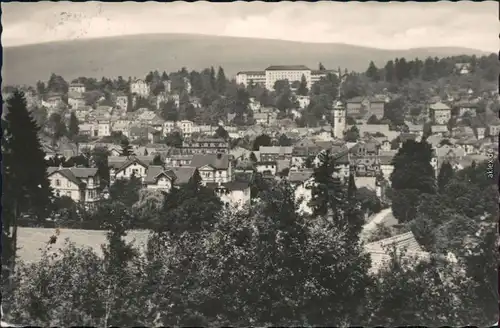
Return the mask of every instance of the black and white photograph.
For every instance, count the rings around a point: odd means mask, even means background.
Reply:
[[[499,326],[499,222],[500,42],[499,5],[497,1],[419,2],[206,2],[97,2],[42,1],[1,3],[2,43],[1,94],[2,100],[1,327],[252,327]]]

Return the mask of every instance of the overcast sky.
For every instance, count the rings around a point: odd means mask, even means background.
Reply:
[[[277,39],[310,42],[335,42],[390,49],[402,49],[418,47],[443,46],[469,47],[487,51],[498,51],[500,26],[498,18],[498,3],[494,1],[476,2],[463,1],[458,3],[448,2],[424,3],[411,2],[405,3],[394,2],[388,3],[341,3],[331,2],[313,3],[297,2],[265,3],[261,2],[211,3],[205,2],[187,3],[183,2],[165,3],[150,2],[144,3],[129,2],[117,3],[104,3],[94,2],[80,3],[64,2],[2,3],[3,46],[11,46],[72,39],[148,33],[187,33]]]

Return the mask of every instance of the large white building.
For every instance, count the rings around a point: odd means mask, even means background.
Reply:
[[[312,70],[303,65],[275,65],[267,68],[263,71],[247,71],[237,72],[236,79],[237,84],[242,84],[246,87],[252,83],[264,86],[269,90],[273,90],[276,81],[283,80],[287,80],[291,83],[296,81],[300,82],[303,75],[307,82],[307,86],[310,90],[312,84],[319,81],[322,77],[326,77],[329,74],[338,74],[338,71],[328,70]]]
[[[130,86],[130,91],[132,94],[136,94],[142,97],[148,97],[150,93],[150,88],[149,84],[144,81],[145,80],[138,79],[131,83]]]

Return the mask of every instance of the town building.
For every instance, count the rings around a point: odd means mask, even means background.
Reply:
[[[450,119],[451,117],[451,108],[447,105],[441,102],[436,102],[438,103],[431,104],[429,107],[429,113],[431,120],[435,123],[433,124],[442,125],[446,125]]]
[[[68,88],[68,93],[77,93],[82,94],[86,92],[86,89],[84,84],[80,83],[71,83]]]
[[[99,178],[97,174],[97,168],[87,168],[73,167],[69,168],[55,167],[48,167],[47,170],[50,185],[56,197],[66,196],[72,199],[73,201],[86,204],[93,203],[99,200]]]
[[[346,128],[346,110],[342,102],[338,101],[334,106],[333,111],[333,137],[337,139],[343,139],[345,130]]]
[[[148,97],[150,93],[150,88],[149,84],[144,81],[145,80],[138,79],[136,80],[130,84],[130,93],[135,94],[142,97]]]
[[[218,153],[229,154],[229,143],[223,139],[219,138],[201,138],[193,141],[184,141],[182,145],[181,150],[183,154],[213,154]]]
[[[203,184],[212,183],[225,183],[229,182],[233,180],[232,160],[232,156],[225,154],[217,153],[219,154],[197,154],[193,156],[190,166],[197,168],[200,174]]]
[[[236,83],[244,85],[246,87],[252,84],[260,84],[270,91],[274,90],[275,82],[281,80],[288,80],[291,85],[294,82],[300,82],[303,76],[305,77],[308,89],[310,89],[312,85],[329,74],[338,74],[338,71],[328,70],[312,70],[303,65],[274,65],[269,67],[262,71],[246,71],[238,72],[236,76]]]

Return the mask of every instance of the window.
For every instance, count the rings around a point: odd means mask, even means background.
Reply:
[[[61,184],[60,180],[58,179],[56,179],[55,182],[56,186],[60,186]]]
[[[68,179],[67,183],[67,187],[71,187],[71,183]]]
[[[66,194],[66,196],[71,197],[71,191],[67,191]]]

